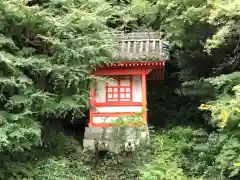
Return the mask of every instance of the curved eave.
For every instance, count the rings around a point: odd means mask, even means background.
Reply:
[[[120,62],[111,64],[109,67],[161,67],[165,66],[165,61],[161,61],[147,62],[138,62],[134,61],[136,62]]]
[[[164,67],[165,65],[165,61],[153,61],[149,62],[139,61],[123,61],[121,62],[116,62],[109,65],[108,66],[100,67],[98,68],[138,68],[138,67],[155,68]]]
[[[165,67],[165,61],[158,61],[154,62],[122,62],[110,64],[110,65],[97,68],[96,69],[92,74],[97,76],[101,76],[122,75],[134,75],[145,74],[149,74],[152,70],[157,69],[164,71]]]

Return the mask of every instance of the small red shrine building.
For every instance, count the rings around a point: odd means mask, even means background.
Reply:
[[[116,37],[119,43],[119,58],[112,65],[97,68],[93,75],[98,77],[109,78],[109,80],[96,81],[91,83],[90,103],[92,107],[90,113],[89,127],[104,127],[116,121],[120,117],[127,117],[136,114],[141,114],[140,119],[147,124],[147,80],[164,80],[165,62],[169,57],[168,42],[159,39],[159,33],[138,32],[136,33],[116,33]]]

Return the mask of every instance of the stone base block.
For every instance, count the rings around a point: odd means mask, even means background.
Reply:
[[[83,145],[84,149],[95,150],[103,151],[107,151],[115,153],[119,153],[121,151],[133,151],[141,144],[145,144],[147,143],[149,139],[149,135],[148,128],[146,127],[141,128],[137,127],[110,127],[104,128],[86,127],[85,130]]]
[[[96,148],[95,149],[96,145],[96,141],[94,140],[88,139],[84,139],[83,141],[83,145],[84,149],[89,150],[95,150]]]

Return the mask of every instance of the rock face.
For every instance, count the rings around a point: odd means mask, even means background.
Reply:
[[[146,127],[105,127],[107,128],[99,127],[86,127],[85,130],[84,138],[83,142],[83,146],[85,150],[104,151],[106,151],[118,154],[124,151],[131,152],[135,151],[138,146],[145,145],[149,142],[149,135],[148,128]]]

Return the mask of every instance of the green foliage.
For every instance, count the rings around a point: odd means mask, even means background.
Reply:
[[[82,117],[88,106],[88,82],[90,78],[90,70],[97,66],[109,62],[112,41],[103,33],[108,29],[105,25],[107,17],[106,11],[110,12],[109,4],[97,2],[77,1],[73,2],[59,1],[53,1],[45,4],[44,7],[38,6],[28,7],[24,1],[0,1],[1,13],[1,24],[0,28],[1,46],[0,54],[1,70],[0,88],[1,104],[1,142],[0,151],[19,151],[41,143],[41,131],[38,119],[49,115],[53,115],[61,118],[65,117],[68,113],[72,113],[72,118],[77,118]]]
[[[208,19],[208,22],[218,27],[217,31],[216,32],[212,37],[212,38],[207,40],[206,49],[210,50],[213,48],[217,48],[226,43],[230,38],[235,36],[239,36],[239,19],[240,13],[239,15],[240,7],[240,2],[236,0],[234,0],[228,2],[224,4],[215,2],[213,8],[210,12],[210,15]]]
[[[211,121],[215,124],[217,124],[221,126],[219,127],[226,128],[231,128],[229,129],[232,133],[235,131],[239,131],[240,115],[240,101],[238,97],[236,97],[234,90],[240,82],[240,72],[236,72],[228,75],[223,75],[219,76],[219,77],[206,79],[205,81],[211,84],[215,90],[215,96],[216,96],[214,100],[207,102],[207,106],[202,105],[199,109],[204,110],[211,111]]]
[[[236,175],[239,173],[239,168],[233,165],[239,161],[239,153],[240,149],[239,144],[239,139],[235,138],[230,135],[214,133],[208,134],[202,129],[195,129],[188,127],[178,127],[167,130],[160,131],[162,132],[156,135],[156,140],[154,146],[155,150],[149,163],[141,169],[141,179],[171,179],[209,179],[213,180],[218,179],[226,179],[226,177]]]
[[[154,146],[155,150],[152,156],[150,163],[145,166],[147,167],[144,166],[142,171],[140,171],[142,175],[140,179],[145,180],[155,179],[158,180],[169,180],[178,179],[180,180],[189,179],[187,175],[185,174],[183,169],[181,167],[181,160],[180,162],[181,155],[181,151],[184,151],[188,149],[191,145],[190,136],[193,130],[194,129],[188,128],[186,128],[186,129],[178,127],[179,128],[172,129],[168,131],[164,131],[160,134],[156,134],[155,142]]]
[[[43,137],[44,141],[44,145],[40,148],[34,148],[28,153],[23,154],[15,153],[8,155],[1,156],[1,160],[5,160],[0,169],[1,179],[12,179],[16,180],[29,179],[33,180],[42,179],[46,179],[50,180],[57,179],[67,179],[71,178],[75,180],[82,180],[89,179],[90,175],[91,175],[87,167],[83,166],[81,159],[83,157],[81,153],[81,144],[71,137],[67,137],[64,133],[58,133],[51,129],[44,129],[45,136]]]
[[[219,132],[212,133],[205,142],[194,147],[194,153],[189,156],[192,159],[185,162],[202,162],[195,167],[189,169],[190,164],[185,165],[189,172],[195,175],[203,175],[204,178],[211,179],[218,177],[218,179],[224,179],[232,176],[239,175],[239,168],[234,165],[239,161],[240,145],[239,147],[240,142],[239,125],[240,119],[239,98],[235,94],[234,89],[240,82],[240,76],[239,72],[236,72],[228,75],[223,75],[213,78],[209,78],[199,82],[198,83],[202,84],[207,83],[214,89],[212,98],[205,100],[205,104],[203,104],[198,108],[204,112],[206,112],[204,116],[207,121],[211,122],[213,126],[217,127]],[[198,86],[198,92],[203,91],[205,86]],[[192,83],[192,90],[194,90],[194,84],[197,82],[194,82],[190,83],[184,83],[190,86]]]
[[[200,179],[219,180],[239,174],[239,167],[233,165],[240,162],[239,131],[239,100],[234,93],[239,91],[240,80],[239,71],[240,65],[239,34],[239,19],[240,5],[238,0],[233,0],[224,4],[217,0],[156,0],[152,1],[104,0],[93,1],[81,0],[42,0],[30,8],[24,0],[0,0],[0,103],[0,153],[0,179],[49,179],[83,179],[164,179]],[[129,31],[136,30],[149,30],[162,31],[161,36],[171,42],[171,64],[177,68],[173,70],[167,69],[167,79],[164,84],[149,83],[149,104],[149,120],[156,125],[170,125],[173,129],[158,130],[153,144],[154,150],[150,161],[145,166],[139,163],[137,168],[116,165],[113,160],[104,160],[95,166],[86,166],[83,162],[84,156],[81,151],[81,147],[75,139],[49,129],[41,128],[47,116],[60,120],[66,118],[75,120],[83,117],[85,112],[89,107],[88,100],[90,73],[96,66],[109,63],[114,55],[113,42],[109,34],[112,28]],[[206,123],[210,122],[216,129],[209,128]],[[186,82],[181,89],[179,80]],[[187,127],[183,125],[192,125],[196,128]],[[178,124],[182,127],[173,127]]]

